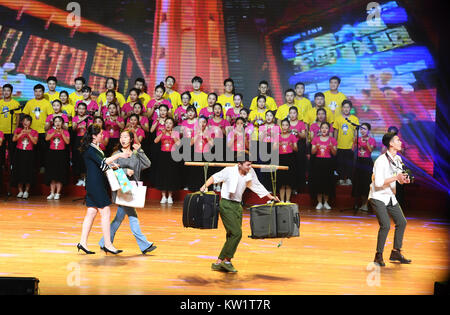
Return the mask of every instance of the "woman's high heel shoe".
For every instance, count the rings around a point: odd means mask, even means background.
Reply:
[[[107,246],[103,247],[103,249],[105,252],[106,253],[110,253],[116,255],[124,251],[122,250],[120,250],[112,251],[107,248],[105,247]]]
[[[95,252],[90,251],[86,249],[79,243],[78,242],[77,247],[79,253],[80,249],[86,253],[87,254],[95,254]]]

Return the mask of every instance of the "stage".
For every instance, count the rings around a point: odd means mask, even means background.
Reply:
[[[335,210],[320,212],[301,207],[300,238],[284,239],[279,247],[280,239],[256,240],[250,239],[249,213],[245,210],[243,224],[243,237],[233,263],[239,271],[236,275],[210,271],[211,263],[215,260],[225,239],[225,233],[221,221],[217,230],[200,230],[183,228],[181,220],[182,203],[162,206],[154,201],[148,203],[145,209],[138,210],[142,231],[158,248],[147,256],[142,255],[131,233],[127,217],[118,232],[114,243],[117,248],[125,251],[117,257],[100,251],[97,243],[101,237],[100,216],[96,218],[89,240],[89,248],[97,253],[90,256],[77,252],[76,245],[79,241],[82,223],[86,209],[81,202],[72,202],[71,198],[50,202],[34,197],[27,201],[12,199],[8,202],[1,201],[0,222],[0,277],[35,277],[39,279],[40,294],[179,294],[210,295],[333,294],[433,294],[433,282],[445,280],[448,273],[448,239],[449,225],[444,217],[440,219],[425,213],[411,214],[405,209],[408,222],[404,243],[404,255],[414,261],[411,265],[402,265],[388,261],[392,244],[394,227],[392,222],[384,257],[387,266],[378,270],[371,262],[374,257],[378,225],[374,215]],[[112,212],[112,218],[117,209],[114,205]]]

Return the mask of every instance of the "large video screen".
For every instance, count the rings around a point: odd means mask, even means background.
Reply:
[[[279,44],[279,63],[281,71],[280,76],[285,87],[294,86],[296,82],[305,82],[307,95],[312,101],[316,92],[329,90],[329,77],[337,75],[342,81],[339,89],[354,103],[354,114],[363,122],[369,122],[379,145],[375,156],[379,153],[381,138],[389,126],[395,126],[400,129],[400,134],[406,145],[404,156],[413,165],[432,176],[433,170],[432,154],[433,150],[436,106],[435,62],[427,46],[412,29],[410,17],[405,9],[394,1],[381,4],[380,20],[367,21],[367,13],[363,11],[345,13],[345,17],[336,17],[335,21],[349,21],[344,24],[325,21],[323,25],[315,25],[281,36]]]

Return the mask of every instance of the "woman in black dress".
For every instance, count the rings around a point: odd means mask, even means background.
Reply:
[[[82,140],[81,149],[87,172],[86,181],[86,204],[88,208],[83,224],[82,230],[81,241],[77,246],[78,250],[82,250],[87,254],[95,254],[87,249],[87,239],[98,210],[101,215],[101,223],[103,234],[105,241],[105,245],[102,249],[106,252],[117,254],[122,251],[115,249],[110,240],[110,206],[111,202],[106,189],[106,179],[103,172],[109,168],[108,164],[111,164],[119,158],[130,158],[129,152],[121,152],[109,158],[105,158],[103,151],[98,147],[102,140],[103,134],[100,126],[93,124],[88,127],[87,131]],[[119,167],[116,163],[115,167]]]

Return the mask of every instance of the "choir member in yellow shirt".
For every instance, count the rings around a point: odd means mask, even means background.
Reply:
[[[325,92],[324,91],[325,99],[325,103],[326,107],[330,109],[334,114],[335,116],[339,116],[341,114],[341,110],[342,102],[348,98],[341,92],[340,93],[338,89],[341,82],[340,78],[336,76],[334,76],[330,78],[329,82],[330,90]]]
[[[47,78],[48,93],[47,91],[44,95],[44,98],[51,103],[52,102],[55,100],[59,99],[59,95],[60,93],[56,91],[57,82],[57,78],[55,76],[51,76]]]
[[[67,91],[64,90],[59,93],[60,100],[62,104],[62,112],[68,116],[69,122],[69,132],[71,132],[72,128],[72,120],[75,115],[75,106],[71,104],[69,99],[69,95]]]
[[[281,122],[285,119],[289,117],[289,112],[291,107],[296,107],[298,112],[298,119],[302,121],[303,117],[299,107],[295,104],[295,92],[293,89],[289,89],[285,91],[285,97],[286,103],[279,107],[276,113],[275,117],[277,120],[278,125],[281,126]]]
[[[299,111],[299,117],[303,117],[308,111],[312,109],[312,105],[310,100],[304,96],[305,90],[305,84],[301,82],[297,82],[295,86],[295,92],[296,94],[295,99],[295,103]]]
[[[114,90],[116,93],[116,98],[121,109],[125,103],[126,103],[124,95],[119,92],[118,91],[118,83],[116,79],[111,77],[110,77],[106,79],[105,87],[105,91],[100,94],[97,98],[96,102],[101,108],[101,106],[106,104],[106,92],[109,90]]]
[[[13,88],[12,84],[5,84],[2,88],[2,99],[0,99],[0,133],[3,133],[4,135],[3,145],[0,146],[0,165],[6,165],[1,162],[6,162],[6,148],[11,153],[14,147],[12,140],[13,134],[18,124],[21,111],[19,102],[12,98]],[[11,154],[9,154],[11,160]]]
[[[266,106],[266,97],[262,95],[261,95],[257,97],[257,107],[256,109],[251,111],[248,119],[256,128],[263,124],[264,124],[266,113],[269,109]]]
[[[191,105],[193,105],[196,109],[198,113],[201,109],[202,109],[208,106],[207,97],[209,96],[201,90],[201,86],[204,80],[200,77],[196,76],[191,80],[193,91],[189,94],[191,94]]]
[[[86,84],[86,80],[82,77],[76,77],[74,81],[75,83],[74,88],[75,86],[75,91],[70,94],[69,97],[71,104],[75,106],[77,102],[83,100],[83,96],[82,89],[85,85]]]
[[[139,99],[144,108],[146,108],[151,99],[151,96],[146,93],[146,87],[145,80],[142,78],[137,78],[135,81],[135,83],[134,88],[135,88],[141,91],[141,92],[139,95]],[[130,98],[128,95],[127,102],[130,102]]]
[[[172,76],[167,76],[165,80],[165,86],[166,90],[163,96],[163,98],[169,100],[172,106],[172,109],[173,113],[174,113],[178,106],[182,104],[180,92],[179,94],[177,91],[173,90],[173,86],[175,85],[176,81],[174,77]]]
[[[266,100],[266,105],[269,110],[276,111],[278,107],[275,101],[272,97],[268,95],[269,89],[269,85],[267,81],[264,80],[259,83],[258,87],[259,95],[265,96]],[[255,110],[257,107],[257,103],[258,97],[254,97],[252,101],[250,106],[250,110]]]
[[[334,129],[334,135],[337,140],[337,169],[339,176],[339,184],[344,185],[351,185],[350,177],[352,176],[354,158],[354,154],[352,148],[357,133],[356,126],[359,126],[359,119],[355,116],[350,114],[350,112],[353,107],[351,100],[345,100],[342,105],[342,110],[341,115],[337,116],[333,125]]]
[[[217,102],[221,104],[223,108],[224,114],[225,115],[228,110],[234,106],[234,95],[235,93],[234,82],[231,78],[227,78],[224,82],[224,94],[222,94],[218,97],[218,101]]]
[[[309,110],[303,118],[303,121],[310,126],[315,122],[316,122],[317,114],[317,110],[323,107],[326,111],[326,116],[327,120],[325,121],[331,124],[334,122],[334,115],[332,111],[328,108],[325,105],[325,97],[323,93],[319,92],[315,94],[314,99],[315,107]]]

